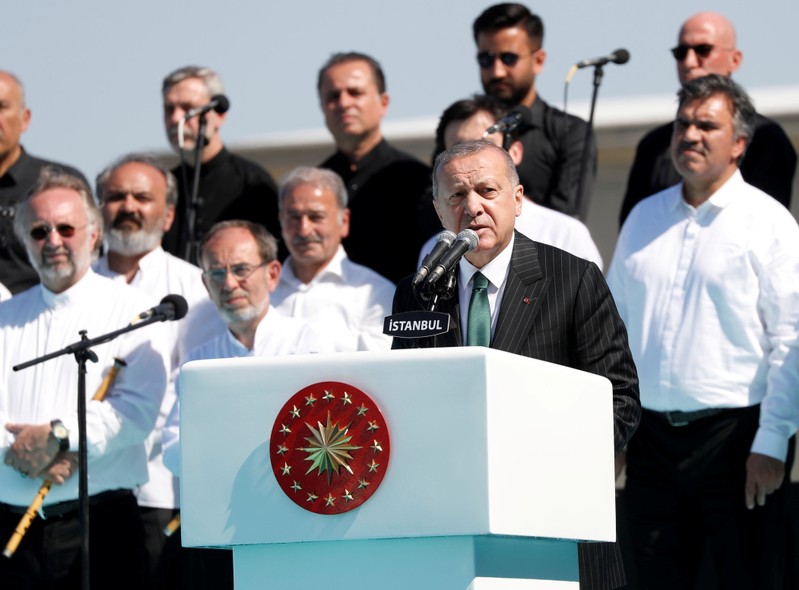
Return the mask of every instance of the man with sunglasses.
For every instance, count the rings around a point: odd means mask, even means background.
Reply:
[[[83,329],[92,338],[123,328],[152,304],[151,299],[136,289],[95,274],[90,264],[102,238],[102,218],[87,184],[81,178],[53,168],[44,168],[36,184],[19,205],[14,228],[42,282],[0,305],[0,449],[5,461],[0,467],[0,539],[7,540],[45,479],[53,481],[39,517],[35,518],[12,558],[0,560],[0,588],[80,588],[81,548],[76,451],[79,447],[77,406],[78,367],[72,355],[61,356],[16,372],[11,367],[61,349],[79,340]],[[134,331],[92,349],[96,356],[86,367],[86,437],[88,445],[88,487],[90,511],[90,578],[92,588],[146,588],[142,524],[133,490],[148,480],[144,440],[155,424],[167,380],[168,351],[164,346],[164,323]],[[117,358],[125,362],[103,400],[91,399]]]
[[[678,38],[678,45],[671,50],[676,62],[680,85],[709,74],[730,76],[739,69],[744,54],[736,45],[736,34],[733,24],[722,15],[712,12],[702,12],[693,16],[683,23]],[[740,166],[744,180],[762,190],[789,208],[791,200],[792,185],[797,163],[797,156],[789,138],[777,122],[757,114],[754,130]],[[651,131],[639,142],[629,176],[627,186],[619,216],[620,227],[635,205],[643,199],[678,183],[681,178],[671,160],[669,149],[673,123],[669,123]]]
[[[546,54],[543,48],[544,27],[542,19],[522,4],[504,3],[488,7],[473,23],[473,31],[481,80],[485,93],[501,100],[508,109],[521,113],[522,125],[517,131],[518,139],[523,143],[524,156],[518,170],[525,193],[537,203],[585,220],[596,167],[595,141],[592,134],[587,167],[581,170],[587,123],[580,118],[560,111],[544,102],[537,93],[535,85],[536,76],[543,70]],[[584,176],[582,193],[577,195],[581,176]]]

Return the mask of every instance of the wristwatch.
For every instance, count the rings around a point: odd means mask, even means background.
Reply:
[[[57,441],[59,445],[59,452],[63,452],[68,450],[70,446],[69,439],[69,432],[61,420],[56,419],[51,421],[51,433]]]

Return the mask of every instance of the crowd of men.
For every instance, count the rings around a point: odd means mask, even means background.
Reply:
[[[584,223],[596,166],[596,147],[584,121],[546,104],[534,85],[545,64],[543,21],[522,4],[496,4],[479,15],[472,24],[483,94],[458,99],[441,112],[432,168],[386,142],[380,126],[390,104],[385,74],[376,58],[359,52],[337,53],[324,62],[317,76],[318,100],[337,150],[316,167],[298,167],[276,182],[264,168],[226,150],[221,135],[227,109],[214,101],[225,92],[219,75],[207,67],[183,67],[165,76],[162,88],[165,130],[182,163],[171,170],[149,154],[121,155],[96,177],[96,199],[84,175],[73,168],[29,155],[20,142],[32,118],[19,77],[0,69],[0,419],[0,538],[9,537],[45,479],[53,483],[41,511],[11,558],[0,558],[0,588],[78,588],[81,577],[78,495],[78,373],[73,358],[64,356],[18,372],[11,367],[79,341],[79,330],[96,337],[126,325],[170,293],[188,302],[186,318],[133,331],[97,348],[85,378],[93,588],[232,588],[233,576],[229,552],[185,549],[163,532],[180,507],[180,366],[189,360],[474,345],[490,347],[602,375],[613,383],[616,468],[626,467],[625,512],[633,559],[624,564],[617,544],[597,543],[579,545],[580,588],[623,588],[626,567],[640,588],[696,588],[710,580],[719,588],[788,588],[788,481],[799,417],[799,228],[788,210],[797,155],[779,124],[757,113],[745,91],[730,78],[743,60],[732,23],[717,13],[698,13],[684,22],[673,50],[680,87],[676,120],[648,133],[638,146],[620,216],[621,232],[605,282],[602,259]],[[479,242],[453,269],[453,294],[438,307],[452,317],[450,332],[416,341],[392,340],[381,332],[385,315],[425,308],[426,301],[409,279],[442,230],[473,229]],[[104,396],[92,396],[114,365],[120,371]],[[510,131],[491,131],[510,112],[520,123]]]

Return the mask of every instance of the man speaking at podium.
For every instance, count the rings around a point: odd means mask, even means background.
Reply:
[[[559,249],[533,241],[514,231],[515,220],[521,212],[523,191],[513,161],[505,150],[491,143],[479,141],[461,143],[443,152],[436,160],[433,173],[434,206],[444,227],[456,233],[468,228],[474,230],[480,238],[477,247],[466,255],[455,268],[456,280],[452,298],[443,300],[438,310],[451,315],[453,328],[445,334],[416,340],[394,339],[393,348],[482,345],[604,376],[612,382],[614,401],[614,442],[616,454],[621,450],[637,426],[640,414],[637,373],[628,344],[626,331],[601,272],[596,265]],[[614,544],[590,544],[579,546],[581,588],[617,588],[625,583],[619,552]],[[407,277],[400,282],[394,300],[394,313],[425,309]],[[475,310],[486,294],[489,313],[469,312],[471,299]],[[463,335],[477,333],[481,322],[486,325],[484,341]]]

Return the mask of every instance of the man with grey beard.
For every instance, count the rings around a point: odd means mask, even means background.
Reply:
[[[170,336],[171,361],[170,375],[176,374],[184,350],[193,348],[224,329],[202,284],[200,269],[164,251],[161,246],[162,238],[173,222],[177,193],[176,182],[172,173],[153,157],[142,154],[125,155],[99,174],[96,181],[106,234],[106,254],[95,263],[95,272],[135,286],[151,295],[154,306],[167,294],[180,294],[187,300],[191,312],[185,319],[167,324]],[[180,551],[179,542],[168,548],[163,530],[179,508],[179,481],[163,464],[161,446],[162,427],[175,400],[174,387],[168,385],[156,426],[147,439],[149,481],[138,489],[137,496],[145,525],[147,549],[153,588],[168,587],[179,575],[178,561],[169,557],[175,551]]]

